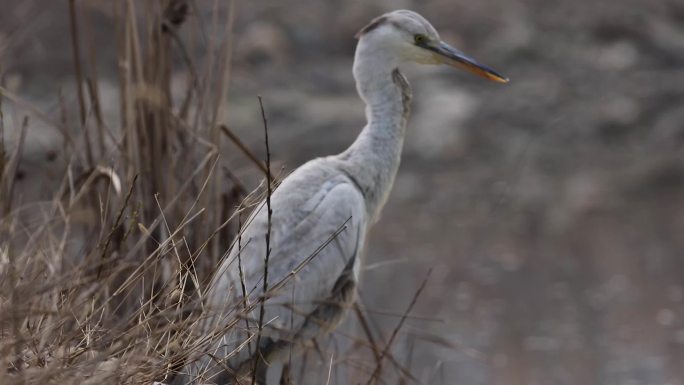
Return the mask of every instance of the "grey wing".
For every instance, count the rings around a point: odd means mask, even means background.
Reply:
[[[295,174],[290,176],[272,197],[272,210],[271,251],[268,267],[268,287],[265,305],[265,335],[273,339],[293,339],[296,335],[311,337],[329,328],[311,320],[311,314],[321,315],[322,306],[335,299],[344,280],[355,282],[358,276],[360,263],[358,255],[363,244],[367,223],[367,215],[364,197],[354,183],[344,176],[336,175],[321,183],[309,185],[306,179],[299,180]],[[224,339],[225,352],[229,352],[256,330],[259,311],[259,299],[263,296],[264,266],[266,251],[265,241],[268,225],[267,208],[261,207],[253,216],[241,238],[242,249],[235,247],[223,263],[209,288],[207,305],[210,311],[221,316],[210,317],[211,328],[231,326],[230,338]]]
[[[314,337],[319,326],[322,331],[333,327],[337,320],[325,318],[321,311],[332,302],[344,301],[349,294],[339,292],[358,279],[360,260],[359,254],[363,245],[367,223],[365,202],[357,187],[345,178],[340,182],[334,180],[334,186],[321,198],[313,197],[303,205],[308,214],[293,228],[289,229],[289,235],[279,239],[273,250],[274,255],[273,264],[269,264],[269,269],[273,269],[275,281],[271,281],[276,287],[269,294],[267,315],[274,328],[285,331],[285,335],[294,333],[300,336],[304,333],[309,337]],[[320,317],[312,324],[310,316]],[[306,332],[301,330],[302,326],[308,322]],[[263,263],[259,265],[263,270]]]

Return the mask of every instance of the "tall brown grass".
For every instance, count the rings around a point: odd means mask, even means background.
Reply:
[[[64,119],[54,125],[63,133],[64,178],[50,202],[43,202],[38,222],[17,204],[14,182],[21,157],[28,120],[21,129],[21,139],[12,149],[0,142],[0,201],[2,205],[0,224],[0,369],[0,383],[147,383],[166,378],[169,371],[180,366],[194,347],[185,334],[194,320],[198,286],[206,281],[235,234],[230,222],[247,191],[220,156],[223,136],[228,133],[233,141],[239,140],[221,123],[231,63],[231,32],[235,15],[232,4],[226,13],[214,10],[211,22],[214,30],[221,28],[223,32],[206,40],[208,55],[200,68],[179,31],[193,10],[189,2],[178,0],[154,2],[113,1],[111,5],[117,33],[111,38],[117,49],[120,125],[105,120],[99,95],[97,69],[91,59],[99,50],[86,37],[92,27],[75,0],[69,1],[78,119]],[[189,74],[183,90],[172,89],[171,73],[182,69]],[[23,105],[20,98],[3,88],[2,102]],[[174,69],[174,57],[183,59]],[[63,102],[62,117],[69,115]]]

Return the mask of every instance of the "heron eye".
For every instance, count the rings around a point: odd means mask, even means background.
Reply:
[[[422,44],[426,42],[427,41],[427,37],[424,35],[420,34],[416,34],[414,37],[414,40],[415,44]]]

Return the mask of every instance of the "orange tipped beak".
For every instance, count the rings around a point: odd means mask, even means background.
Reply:
[[[469,72],[499,83],[507,83],[509,79],[488,66],[482,64],[458,50],[443,42],[440,42],[435,45],[424,45],[423,48],[433,51],[437,60],[442,63],[452,66],[461,68]]]

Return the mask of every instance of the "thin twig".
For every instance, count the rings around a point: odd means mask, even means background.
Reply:
[[[266,175],[272,180],[274,179],[271,173],[269,168],[264,163],[259,160],[239,138],[228,126],[224,125],[219,125],[222,131],[243,153],[249,160],[253,163]]]
[[[381,354],[376,343],[375,339],[374,339],[368,323],[357,301],[354,304],[354,310],[365,334],[368,341],[372,349],[376,363],[376,365],[380,365],[381,361]]]
[[[260,345],[264,319],[266,294],[268,293],[268,268],[271,250],[270,246],[272,226],[272,214],[271,199],[272,191],[270,165],[270,152],[268,136],[268,126],[261,96],[258,97],[263,122],[265,137],[266,159],[266,163],[267,195],[266,199],[267,213],[267,232],[265,236],[266,248],[266,252],[264,260],[264,266],[263,289],[264,296],[260,299],[260,306],[258,328],[258,332],[256,342],[256,351],[252,375],[252,385],[256,384],[257,369],[259,361],[262,359]]]
[[[379,375],[382,369],[382,361],[386,355],[387,356],[394,341],[399,331],[402,327],[408,315],[417,302],[417,300],[420,295],[425,288],[432,271],[432,269],[430,269],[423,280],[420,286],[414,295],[413,298],[405,312],[405,316],[402,317],[397,325],[394,329],[380,357],[380,363],[376,367],[373,373],[369,379],[366,385],[371,385],[375,381],[377,381]]]
[[[243,299],[243,303],[245,314],[249,313],[248,312],[248,306],[249,308],[247,293],[244,274],[242,263],[241,255],[242,249],[242,213],[238,211],[238,223],[237,250],[238,266],[239,276],[241,287]],[[251,336],[248,317],[245,317],[246,330],[248,334],[248,338],[252,337]],[[251,345],[248,345],[248,350],[250,357],[252,353],[251,350]]]

